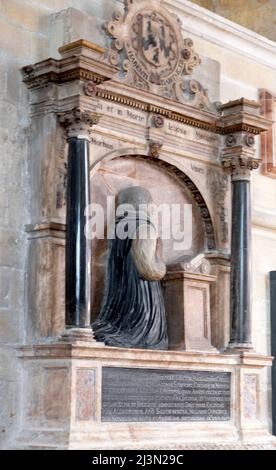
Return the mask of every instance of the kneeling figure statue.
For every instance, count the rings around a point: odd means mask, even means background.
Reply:
[[[156,258],[157,238],[157,231],[150,217],[150,206],[152,202],[151,195],[146,189],[139,187],[131,187],[120,192],[118,196],[118,206],[124,210],[116,218],[114,238],[111,242],[108,265],[107,283],[103,305],[98,318],[92,326],[96,340],[115,347],[154,349],[168,349],[167,329],[164,302],[160,282],[166,272],[165,264]]]

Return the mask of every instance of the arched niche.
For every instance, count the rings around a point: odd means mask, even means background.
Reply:
[[[156,205],[165,204],[192,204],[193,232],[191,249],[181,252],[174,249],[172,240],[163,240],[158,247],[167,266],[173,265],[183,260],[188,255],[192,257],[200,253],[214,250],[216,246],[213,225],[210,213],[204,198],[193,181],[177,167],[166,161],[139,154],[118,155],[108,156],[96,164],[91,172],[91,194],[92,202],[99,204],[106,209],[107,196],[116,196],[120,190],[137,185],[145,187],[149,190]],[[95,239],[92,243],[92,320],[96,318],[100,310],[104,294],[109,241],[105,239]]]

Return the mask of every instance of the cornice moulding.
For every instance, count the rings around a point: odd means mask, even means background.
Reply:
[[[211,364],[222,366],[248,365],[262,368],[266,366],[270,366],[272,362],[272,357],[259,354],[255,352],[247,353],[240,353],[222,354],[215,352],[207,352],[203,353],[199,352],[177,351],[147,351],[126,349],[122,351],[121,349],[112,347],[104,346],[100,343],[78,342],[74,344],[68,344],[60,342],[50,342],[31,346],[22,346],[18,348],[18,354],[22,359],[29,360],[40,358],[87,358],[91,359],[111,361],[121,360],[122,364],[127,363],[135,362],[139,360],[144,364],[175,364],[180,366],[189,364],[198,367]]]

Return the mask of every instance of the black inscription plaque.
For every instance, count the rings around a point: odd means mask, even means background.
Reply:
[[[226,421],[230,419],[231,379],[231,373],[225,372],[195,371],[185,371],[104,367],[102,371],[102,422],[179,421]]]

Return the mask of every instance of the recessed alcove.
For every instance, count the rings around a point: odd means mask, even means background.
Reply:
[[[184,272],[183,265],[189,271],[187,267],[188,260],[193,260],[200,254],[204,253],[206,246],[205,225],[202,219],[202,206],[204,198],[194,197],[189,189],[180,177],[180,173],[178,169],[178,176],[172,171],[176,168],[163,166],[161,160],[146,159],[138,155],[128,155],[130,156],[118,157],[107,161],[103,160],[91,177],[91,195],[92,203],[99,204],[105,211],[105,228],[104,239],[94,238],[92,244],[92,320],[96,319],[100,311],[104,296],[107,272],[108,252],[110,242],[107,237],[107,196],[115,197],[123,189],[135,186],[140,186],[149,190],[155,205],[162,208],[158,218],[160,240],[158,246],[158,254],[165,263],[168,271],[168,276],[163,285],[167,318],[170,349],[185,349],[189,346],[179,340],[179,333],[184,321],[186,300],[180,284],[186,284],[178,274]],[[198,305],[201,316],[205,318],[206,327],[202,335],[206,335],[206,328],[208,329],[208,339],[210,335],[210,316],[209,273],[190,273],[190,281],[193,280],[194,293],[203,292],[204,294]],[[181,250],[175,240],[172,231],[183,232],[184,228],[184,205],[190,205],[192,213],[192,229],[191,244],[187,249]],[[173,204],[180,208],[180,221],[164,215],[167,207],[171,208]],[[203,348],[203,343],[199,340],[198,349]],[[172,292],[175,298],[175,303],[171,298]],[[190,329],[194,329],[192,322],[190,321]],[[190,296],[189,288],[185,295]],[[188,179],[191,188],[192,182]],[[183,173],[183,179],[187,178]]]

